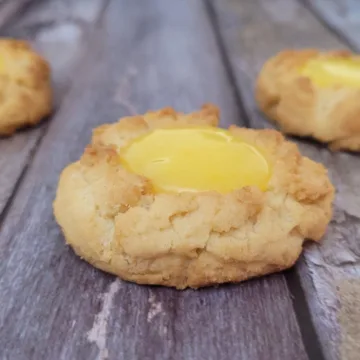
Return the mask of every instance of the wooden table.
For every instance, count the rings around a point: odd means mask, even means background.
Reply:
[[[261,128],[273,126],[256,110],[253,94],[255,76],[265,60],[279,50],[291,47],[351,48],[360,51],[360,4],[355,0],[207,0],[60,0],[46,1],[13,0],[0,2],[0,19],[1,35],[28,39],[52,64],[56,97],[56,110],[52,117],[34,129],[23,131],[11,138],[0,140],[0,360],[147,359],[266,359],[275,360],[300,359],[353,360],[360,358],[360,156],[343,153],[332,153],[317,143],[295,139],[304,154],[326,165],[337,190],[334,219],[322,244],[307,244],[303,255],[296,266],[288,271],[235,285],[184,291],[125,283],[95,269],[75,256],[64,244],[64,239],[52,216],[52,204],[60,171],[66,164],[77,159],[90,138],[92,128],[106,122],[113,122],[120,117],[166,106],[185,111],[196,109],[204,102],[213,102],[222,109],[222,127],[233,123],[243,126]]]

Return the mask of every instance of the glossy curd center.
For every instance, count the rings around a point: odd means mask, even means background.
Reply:
[[[360,59],[339,58],[321,59],[316,59],[310,60],[301,70],[302,75],[309,77],[313,81],[320,87],[326,87],[336,85],[344,85],[350,87],[356,88],[360,87]]]
[[[215,191],[225,193],[246,186],[254,185],[265,191],[270,175],[269,163],[259,149],[234,136],[228,131],[216,128],[205,128],[158,129],[136,139],[122,149],[120,154],[123,165],[130,171],[144,176],[152,181],[155,191],[160,192],[205,191]]]

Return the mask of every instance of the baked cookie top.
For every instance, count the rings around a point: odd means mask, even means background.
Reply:
[[[33,125],[37,123],[51,112],[52,102],[52,96],[50,76],[50,68],[47,62],[31,48],[27,42],[19,40],[9,39],[0,39],[0,135],[11,135],[15,130],[24,126]]]
[[[354,151],[360,151],[360,123],[358,119],[360,112],[360,57],[348,51],[339,51],[323,52],[313,49],[304,49],[302,50],[285,50],[270,58],[264,65],[258,77],[255,92],[258,105],[265,114],[280,125],[281,130],[286,133],[314,138],[329,145],[333,149],[344,149]]]
[[[66,239],[78,254],[99,268],[114,273],[125,279],[142,283],[194,288],[207,285],[241,280],[290,267],[299,256],[304,239],[320,240],[331,217],[334,192],[325,168],[300,154],[296,145],[287,141],[276,130],[254,130],[231,126],[228,131],[218,130],[219,110],[212,105],[206,105],[199,111],[188,114],[179,113],[170,108],[147,113],[142,116],[127,117],[116,123],[104,125],[94,130],[91,144],[86,148],[80,160],[68,166],[61,175],[54,206],[55,217],[62,228]],[[216,137],[224,136],[233,144],[241,162],[241,154],[252,157],[250,162],[243,161],[244,170],[232,159],[233,172],[214,180],[215,172],[197,175],[190,162],[195,162],[200,173],[216,163],[222,170],[231,171],[205,144],[209,156],[198,158],[193,144],[200,138],[215,142],[216,152],[225,144]],[[170,153],[175,166],[186,166],[185,158],[189,164],[173,175],[171,168],[145,167],[142,157],[161,160],[164,153]],[[182,152],[193,151],[177,158],[172,152],[179,142],[175,139],[159,141],[164,134],[174,134],[179,130],[182,137],[185,133],[190,146],[183,143]],[[158,170],[167,177],[165,181],[159,181]],[[222,160],[232,156],[230,151]],[[201,161],[208,162],[204,168]]]

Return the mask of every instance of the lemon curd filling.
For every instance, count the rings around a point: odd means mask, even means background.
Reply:
[[[245,186],[255,185],[262,190],[266,190],[270,174],[270,167],[267,160],[260,150],[225,130],[205,127],[203,128],[158,129],[137,138],[120,151],[122,165],[130,171],[144,176],[152,181],[155,191],[160,192],[205,191],[216,191],[222,193],[226,193]]]
[[[313,81],[320,87],[326,87],[336,85],[343,85],[355,88],[360,88],[360,59],[338,58],[320,58],[308,61],[301,70],[302,75],[309,77]]]

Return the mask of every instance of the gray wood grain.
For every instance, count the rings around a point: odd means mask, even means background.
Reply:
[[[0,27],[2,27],[12,21],[13,19],[16,15],[18,13],[32,1],[30,0],[4,0],[0,1]]]
[[[2,17],[11,16],[11,21],[7,27],[0,29],[0,36],[20,38],[28,40],[41,54],[47,58],[51,65],[53,74],[53,84],[55,95],[55,111],[59,106],[67,89],[73,81],[72,77],[76,71],[76,69],[85,50],[92,27],[107,0],[84,0],[73,2],[65,0],[52,1],[32,2],[29,6],[27,1],[9,1],[2,4],[7,9],[15,9],[16,4],[17,12],[3,13],[4,8],[0,6],[0,27]],[[10,138],[0,138],[0,219],[3,210],[16,189],[35,151],[49,123],[45,121],[35,129],[28,129],[20,132]],[[27,7],[21,12],[20,4]]]
[[[321,244],[307,244],[304,254],[297,266],[321,344],[327,359],[340,359],[342,349],[343,335],[347,330],[339,324],[338,314],[341,307],[341,296],[337,290],[339,284],[348,279],[360,277],[360,249],[359,245],[360,223],[360,190],[358,186],[360,175],[360,156],[343,153],[332,153],[322,146],[311,142],[292,139],[297,142],[303,154],[327,166],[332,180],[337,189],[334,217],[327,234]],[[215,0],[211,2],[215,9],[217,22],[221,36],[225,43],[226,54],[247,114],[248,114],[251,126],[256,128],[273,127],[259,112],[255,103],[253,93],[255,79],[264,62],[271,56],[284,48],[313,47],[328,49],[345,47],[304,7],[294,0],[279,0],[271,2],[264,0],[249,1]]]
[[[322,20],[334,31],[344,38],[351,46],[359,51],[360,47],[360,2],[356,0],[302,0],[309,8],[313,10],[316,15]]]
[[[12,205],[1,233],[0,250],[4,255],[0,265],[0,350],[4,359],[106,359],[211,359],[307,359],[294,314],[290,297],[282,273],[237,285],[183,292],[165,288],[140,286],[120,281],[95,269],[80,260],[64,244],[64,240],[52,216],[52,204],[60,171],[66,164],[77,159],[90,139],[91,129],[100,124],[114,121],[121,116],[169,105],[185,111],[196,109],[205,101],[213,101],[221,107],[223,116],[222,125],[242,122],[214,38],[211,27],[201,2],[155,0],[150,2],[118,1],[114,0],[107,9],[99,30],[93,37],[91,51],[77,74],[76,84],[70,91],[42,143]]]

